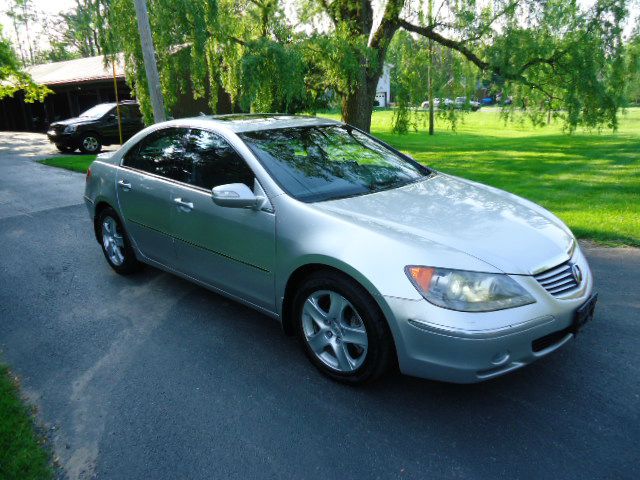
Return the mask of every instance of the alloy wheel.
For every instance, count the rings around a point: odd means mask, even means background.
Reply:
[[[305,339],[311,350],[319,360],[329,367],[339,372],[346,373],[356,370],[363,364],[366,358],[368,347],[368,338],[365,325],[357,311],[349,301],[339,293],[328,290],[319,290],[308,296],[303,305],[302,312],[302,326]]]
[[[110,261],[117,266],[121,266],[124,262],[125,258],[124,253],[124,241],[123,236],[119,229],[117,221],[113,218],[109,216],[103,218],[102,229],[102,240],[105,251]]]
[[[92,152],[97,150],[99,146],[99,142],[98,142],[97,138],[96,138],[92,136],[88,136],[83,139],[82,143],[85,150]]]

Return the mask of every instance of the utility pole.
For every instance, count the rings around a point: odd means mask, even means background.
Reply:
[[[434,109],[433,86],[433,42],[430,37],[428,40],[428,90],[429,112],[429,135],[434,135]],[[429,27],[433,27],[433,0],[428,0],[428,19]]]
[[[153,42],[147,10],[146,0],[134,0],[144,62],[149,91],[149,94],[153,110],[154,118],[154,122],[157,123],[165,121],[165,116],[164,103],[162,95]]]

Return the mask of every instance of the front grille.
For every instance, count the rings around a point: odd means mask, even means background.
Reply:
[[[533,276],[546,291],[555,296],[566,294],[579,287],[579,283],[574,276],[571,263],[568,261]]]

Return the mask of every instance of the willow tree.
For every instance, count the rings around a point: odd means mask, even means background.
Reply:
[[[393,66],[391,73],[391,86],[396,106],[393,111],[392,129],[398,133],[407,133],[411,128],[415,131],[427,126],[430,134],[434,134],[434,116],[455,130],[460,117],[468,112],[469,108],[446,108],[432,109],[433,99],[452,98],[463,95],[471,99],[477,90],[476,86],[480,73],[477,68],[468,62],[457,52],[438,45],[431,45],[431,41],[422,37],[415,37],[402,29],[394,37],[389,47],[387,59]],[[423,110],[421,103],[429,101],[429,108]]]
[[[491,2],[448,0],[436,1],[431,21],[424,21],[423,3],[406,0],[388,0],[382,3],[376,16],[372,0],[310,0],[305,5],[304,19],[311,25],[317,25],[316,36],[329,39],[319,43],[326,48],[318,50],[317,62],[342,98],[342,115],[345,121],[368,131],[377,85],[391,40],[400,28],[424,37],[439,46],[456,52],[473,65],[485,76],[503,85],[504,89],[526,106],[528,112],[534,120],[539,119],[549,110],[562,117],[570,130],[581,124],[591,127],[606,125],[615,129],[623,89],[621,56],[623,23],[628,13],[626,0],[597,0],[590,9],[582,9],[577,0],[495,0]]]
[[[290,111],[305,94],[303,58],[294,34],[277,0],[148,0],[149,15],[156,51],[162,88],[167,108],[171,110],[181,94],[193,95],[194,99],[207,98],[212,111],[217,111],[218,89],[222,88],[230,94],[232,103],[238,105],[243,109],[259,111]],[[138,35],[132,0],[103,0],[108,13],[102,28],[109,51],[124,51],[127,73],[146,118],[150,120],[151,116],[140,43]]]

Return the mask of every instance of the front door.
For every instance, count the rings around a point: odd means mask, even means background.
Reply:
[[[117,183],[118,199],[127,231],[142,253],[150,259],[170,267],[175,267],[175,252],[170,231],[170,218],[172,213],[175,183],[178,173],[175,168],[177,162],[184,154],[184,138],[186,129],[170,128],[157,131],[148,136],[125,154],[122,166],[118,168]]]
[[[256,187],[254,173],[224,138],[209,131],[192,129],[186,137],[182,169],[185,175],[182,185],[176,184],[173,197],[172,230],[176,245],[177,259],[183,272],[195,278],[268,310],[275,311],[274,283],[275,241],[275,213],[265,210],[221,207],[212,202],[211,187],[232,183],[244,183],[251,188]]]

